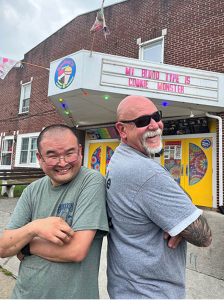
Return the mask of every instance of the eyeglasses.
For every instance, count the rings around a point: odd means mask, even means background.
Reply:
[[[61,162],[59,161],[62,159],[67,163],[71,163],[77,161],[79,154],[79,152],[73,152],[68,154],[67,154],[63,157],[62,158],[55,156],[48,157],[44,159],[43,158],[41,154],[40,155],[43,161],[48,166],[54,166]]]
[[[161,121],[162,117],[162,111],[156,111],[156,112],[150,115],[148,115],[142,116],[133,120],[129,120],[121,121],[119,122],[126,123],[131,123],[133,122],[137,128],[144,127],[149,125],[151,121],[151,119],[155,120],[157,122]]]

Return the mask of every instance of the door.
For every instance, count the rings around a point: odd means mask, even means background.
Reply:
[[[161,159],[162,164],[171,174],[177,183],[181,185],[184,189],[191,197],[194,204],[200,206],[213,207],[212,192],[212,138],[198,138],[196,139],[170,140],[164,140],[164,154]]]
[[[100,142],[98,143],[90,143],[89,146],[88,168],[94,169],[100,172],[104,176],[105,176],[106,170],[110,160],[116,148],[119,144],[119,142]]]

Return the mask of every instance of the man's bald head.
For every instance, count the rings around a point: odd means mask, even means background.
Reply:
[[[153,112],[154,110],[155,112],[156,108],[152,101],[142,96],[128,96],[122,100],[118,106],[117,111],[117,119],[118,121],[135,119],[140,112],[145,110],[146,106],[152,109]]]

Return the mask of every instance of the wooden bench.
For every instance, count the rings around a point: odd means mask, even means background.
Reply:
[[[41,178],[45,176],[45,173],[41,170],[43,169],[35,168],[19,168],[17,169],[10,169],[12,170],[6,169],[0,169],[0,181],[3,181],[0,184],[2,187],[1,195],[3,195],[7,193],[9,198],[13,198],[14,196],[14,190],[16,185],[28,185],[37,179]]]

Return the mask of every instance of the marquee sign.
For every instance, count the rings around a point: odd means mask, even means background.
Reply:
[[[189,73],[189,68],[185,72],[179,68],[177,73],[175,67],[161,64],[151,64],[152,67],[142,67],[142,65],[128,65],[118,61],[114,61],[106,59],[103,59],[102,70],[101,85],[103,85],[144,91],[145,90],[155,93],[175,95],[210,101],[218,101],[218,84],[219,79],[217,75],[212,76],[200,71]]]

